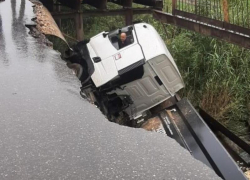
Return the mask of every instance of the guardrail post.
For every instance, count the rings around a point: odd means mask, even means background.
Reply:
[[[53,11],[53,4],[54,4],[53,0],[43,0],[42,2],[45,7],[50,11]]]
[[[130,8],[129,7],[126,11],[125,16],[126,26],[131,25],[133,22],[133,10]]]
[[[228,5],[228,1],[226,0],[222,0],[223,13],[224,19],[225,22],[229,23],[229,14]]]
[[[175,11],[177,6],[177,1],[176,0],[172,0],[172,14],[175,15]]]
[[[123,0],[123,5],[124,7],[128,7],[131,8],[132,6],[132,2],[134,1],[130,0],[125,0],[124,2]]]
[[[75,16],[75,20],[76,34],[77,37],[75,38],[80,41],[84,39],[83,23],[83,15],[80,13],[76,13]]]
[[[82,0],[76,0],[75,7],[75,9],[79,11],[81,8],[81,6]]]
[[[61,7],[60,4],[55,4],[54,7],[54,12],[60,12],[61,11]],[[61,18],[57,18],[59,19],[55,19],[55,21],[57,24],[60,30],[61,28]]]
[[[197,16],[197,0],[195,0],[195,13]]]

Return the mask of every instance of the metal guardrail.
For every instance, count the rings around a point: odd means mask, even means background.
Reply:
[[[179,15],[179,12],[185,12],[181,14],[191,14],[207,18],[214,20],[225,22],[229,24],[235,25],[246,28],[250,28],[250,1],[248,0],[165,0],[164,2],[164,6],[163,11],[168,13],[172,13],[174,15]]]
[[[132,24],[133,20],[133,15],[138,14],[144,14],[153,13],[154,18],[164,23],[170,24],[196,32],[204,35],[213,37],[227,41],[249,49],[250,49],[250,0],[176,0],[84,0],[83,2],[97,8],[90,12],[88,11],[81,11],[81,0],[71,0],[75,2],[70,4],[68,0],[56,0],[62,5],[73,8],[70,12],[56,12],[55,18],[60,18],[72,16],[75,18],[74,13],[78,15],[81,19],[77,18],[80,22],[83,17],[104,16],[109,16],[120,15],[125,16],[125,21],[126,25]],[[107,8],[107,2],[115,3],[124,7],[121,9],[111,10]],[[40,1],[50,3],[46,5],[53,9],[55,5],[52,0],[40,0]],[[139,4],[144,6],[137,10],[133,8],[132,2]],[[82,34],[82,29],[79,29],[79,34]],[[79,35],[79,39],[82,39],[83,37]]]
[[[222,179],[229,180],[247,180],[243,173],[228,152],[220,142],[204,120],[188,100],[185,98],[178,102],[174,105],[168,108],[168,110],[172,110],[171,115],[168,113],[164,113],[164,110],[159,113],[159,117],[162,119],[163,125],[168,136],[176,140],[182,146],[188,150],[194,157],[213,169]]]

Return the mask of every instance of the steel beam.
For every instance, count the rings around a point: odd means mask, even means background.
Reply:
[[[131,7],[132,9],[132,0],[124,0],[123,5],[125,7]]]
[[[203,22],[200,22],[189,19],[183,18],[179,16],[174,16],[170,14],[155,10],[153,14],[155,19],[156,19],[164,23],[170,24],[193,31],[199,33],[203,35],[214,37],[241,46],[250,49],[250,36],[232,32],[222,28],[216,27],[212,25],[208,24],[204,24]]]
[[[54,3],[53,0],[40,0],[43,4],[49,11],[53,11],[53,7]]]
[[[56,19],[60,18],[62,19],[73,18],[76,16],[74,15],[78,13],[82,14],[83,17],[95,17],[112,16],[125,16],[127,12],[127,9],[118,9],[116,10],[112,10],[102,11],[98,10],[88,11],[76,12],[78,11],[64,12],[53,12],[51,13],[54,18]],[[135,9],[131,9],[133,12],[133,14],[152,14],[152,10],[148,8],[137,8]]]
[[[73,9],[80,10],[81,8],[82,0],[76,0],[75,4],[75,8]]]
[[[55,6],[54,7],[54,12],[60,12],[61,10],[61,6],[59,5]],[[56,19],[55,21],[57,24],[60,30],[61,28],[61,19]]]
[[[202,109],[200,107],[199,112],[199,113],[201,116],[206,122],[209,126],[214,128],[215,130],[219,131],[225,135],[228,138],[236,144],[246,152],[250,155],[250,145],[249,145],[244,141],[237,136],[221,124],[211,116]]]
[[[132,0],[108,0],[108,2],[110,2],[120,5],[124,7],[132,7]]]
[[[76,10],[80,10],[82,0],[70,0],[72,1],[66,0],[59,0],[57,1],[61,3],[61,5],[70,7],[71,8]]]
[[[163,0],[133,0],[134,3],[140,4],[148,6],[151,6],[155,8],[156,9],[162,9],[163,7]]]
[[[250,36],[250,29],[239,26],[225,22],[205,17],[190,13],[182,11],[176,9],[175,11],[175,15],[182,16],[183,18],[187,18],[193,21],[198,21],[204,23],[224,29],[231,31],[232,31],[243,34]]]
[[[104,10],[107,9],[107,0],[94,0],[96,1],[90,0],[84,0],[83,2],[84,4],[88,4],[97,8],[98,9]]]
[[[76,38],[78,41],[82,41],[84,38],[83,22],[83,18],[82,14],[78,13],[76,14],[75,15],[75,20],[76,34]]]
[[[127,9],[126,11],[125,20],[126,26],[131,25],[133,21],[133,10],[131,9]]]
[[[176,113],[173,113],[174,120],[187,145],[190,149],[192,151],[192,155],[196,158],[200,160],[207,165],[213,168],[216,173],[223,179],[228,180],[247,180],[243,173],[238,166],[219,141],[215,135],[208,126],[188,100],[185,98],[180,101],[176,103]],[[198,155],[197,150],[202,150]],[[204,161],[204,156],[207,161]],[[208,160],[209,164],[206,163]]]

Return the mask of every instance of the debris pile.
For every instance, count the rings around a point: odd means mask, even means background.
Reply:
[[[35,23],[36,24],[26,24],[26,28],[27,26],[30,30],[30,33],[33,37],[42,39],[43,42],[47,45],[52,47],[54,45],[44,36],[47,35],[53,35],[58,37],[65,41],[67,44],[67,42],[62,34],[60,30],[47,8],[43,6],[43,5],[40,1],[36,0],[29,0],[35,5],[33,6],[36,17],[32,19]]]
[[[143,124],[141,128],[142,128],[148,131],[157,132],[165,134],[167,133],[165,131],[163,125],[159,117],[154,117],[152,118],[151,118]]]
[[[246,177],[250,180],[250,170],[249,170],[245,172]]]

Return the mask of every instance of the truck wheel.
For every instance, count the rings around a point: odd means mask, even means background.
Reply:
[[[72,69],[74,73],[78,78],[79,80],[81,77],[83,72],[83,68],[80,64],[74,63],[67,63],[67,66],[71,69]]]

